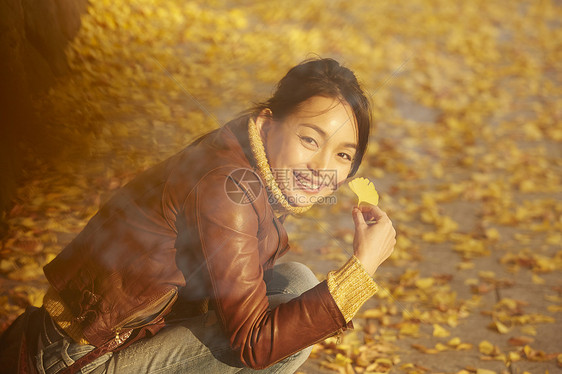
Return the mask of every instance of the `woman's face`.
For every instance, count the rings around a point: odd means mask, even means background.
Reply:
[[[269,110],[264,110],[255,121],[260,131],[268,159],[277,183],[291,205],[298,206],[306,206],[319,202],[322,197],[329,195],[344,182],[351,169],[357,143],[357,125],[351,107],[345,101],[319,96],[314,96],[304,102],[291,114],[281,122],[272,121]]]

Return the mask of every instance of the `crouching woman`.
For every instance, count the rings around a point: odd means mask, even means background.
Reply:
[[[376,206],[355,207],[351,213],[355,226],[352,257],[340,268],[329,272],[321,283],[303,263],[275,263],[289,249],[287,234],[282,224],[287,216],[301,214],[331,193],[357,172],[367,145],[371,123],[369,103],[352,72],[331,59],[315,59],[296,65],[281,80],[273,97],[223,126],[197,139],[179,153],[142,173],[114,194],[70,244],[43,270],[50,284],[42,308],[30,309],[16,320],[1,338],[1,362],[4,368],[39,373],[233,373],[254,371],[292,373],[306,360],[312,345],[351,327],[351,319],[363,303],[377,291],[372,277],[380,264],[392,253],[396,235],[388,216]]]

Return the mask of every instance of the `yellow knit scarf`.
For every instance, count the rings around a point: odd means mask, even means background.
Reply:
[[[257,127],[253,118],[249,118],[248,130],[250,146],[258,168],[258,173],[265,183],[267,188],[273,196],[278,204],[287,212],[297,214],[301,214],[310,209],[313,205],[303,206],[294,206],[289,203],[285,195],[283,194],[276,181],[269,165],[262,140]]]

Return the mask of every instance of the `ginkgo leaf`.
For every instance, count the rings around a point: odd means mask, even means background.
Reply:
[[[445,329],[438,324],[433,324],[433,328],[434,328],[433,332],[433,336],[438,337],[446,337],[450,335],[450,332]]]
[[[378,205],[379,195],[375,188],[373,183],[366,178],[362,177],[357,178],[349,182],[349,186],[352,191],[357,195],[358,199],[357,205],[359,206],[361,202],[365,202],[375,206]]]

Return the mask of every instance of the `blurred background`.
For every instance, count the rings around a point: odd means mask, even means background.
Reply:
[[[375,277],[382,290],[360,311],[354,330],[340,341],[330,340],[318,345],[301,372],[383,373],[532,373],[555,372],[562,367],[562,217],[562,49],[562,1],[409,0],[401,2],[357,0],[261,1],[96,0],[84,1],[4,0],[0,6],[1,93],[0,164],[1,245],[0,250],[0,328],[1,332],[28,304],[40,306],[47,284],[41,269],[79,232],[105,199],[139,172],[183,149],[193,138],[215,128],[272,94],[276,82],[294,65],[309,57],[332,57],[355,72],[372,101],[376,128],[359,174],[372,180],[381,196],[380,206],[388,212],[398,231],[396,251]],[[345,186],[336,193],[337,204],[316,207],[300,218],[290,217],[286,223],[293,250],[285,259],[305,262],[322,278],[351,255],[353,194]]]

